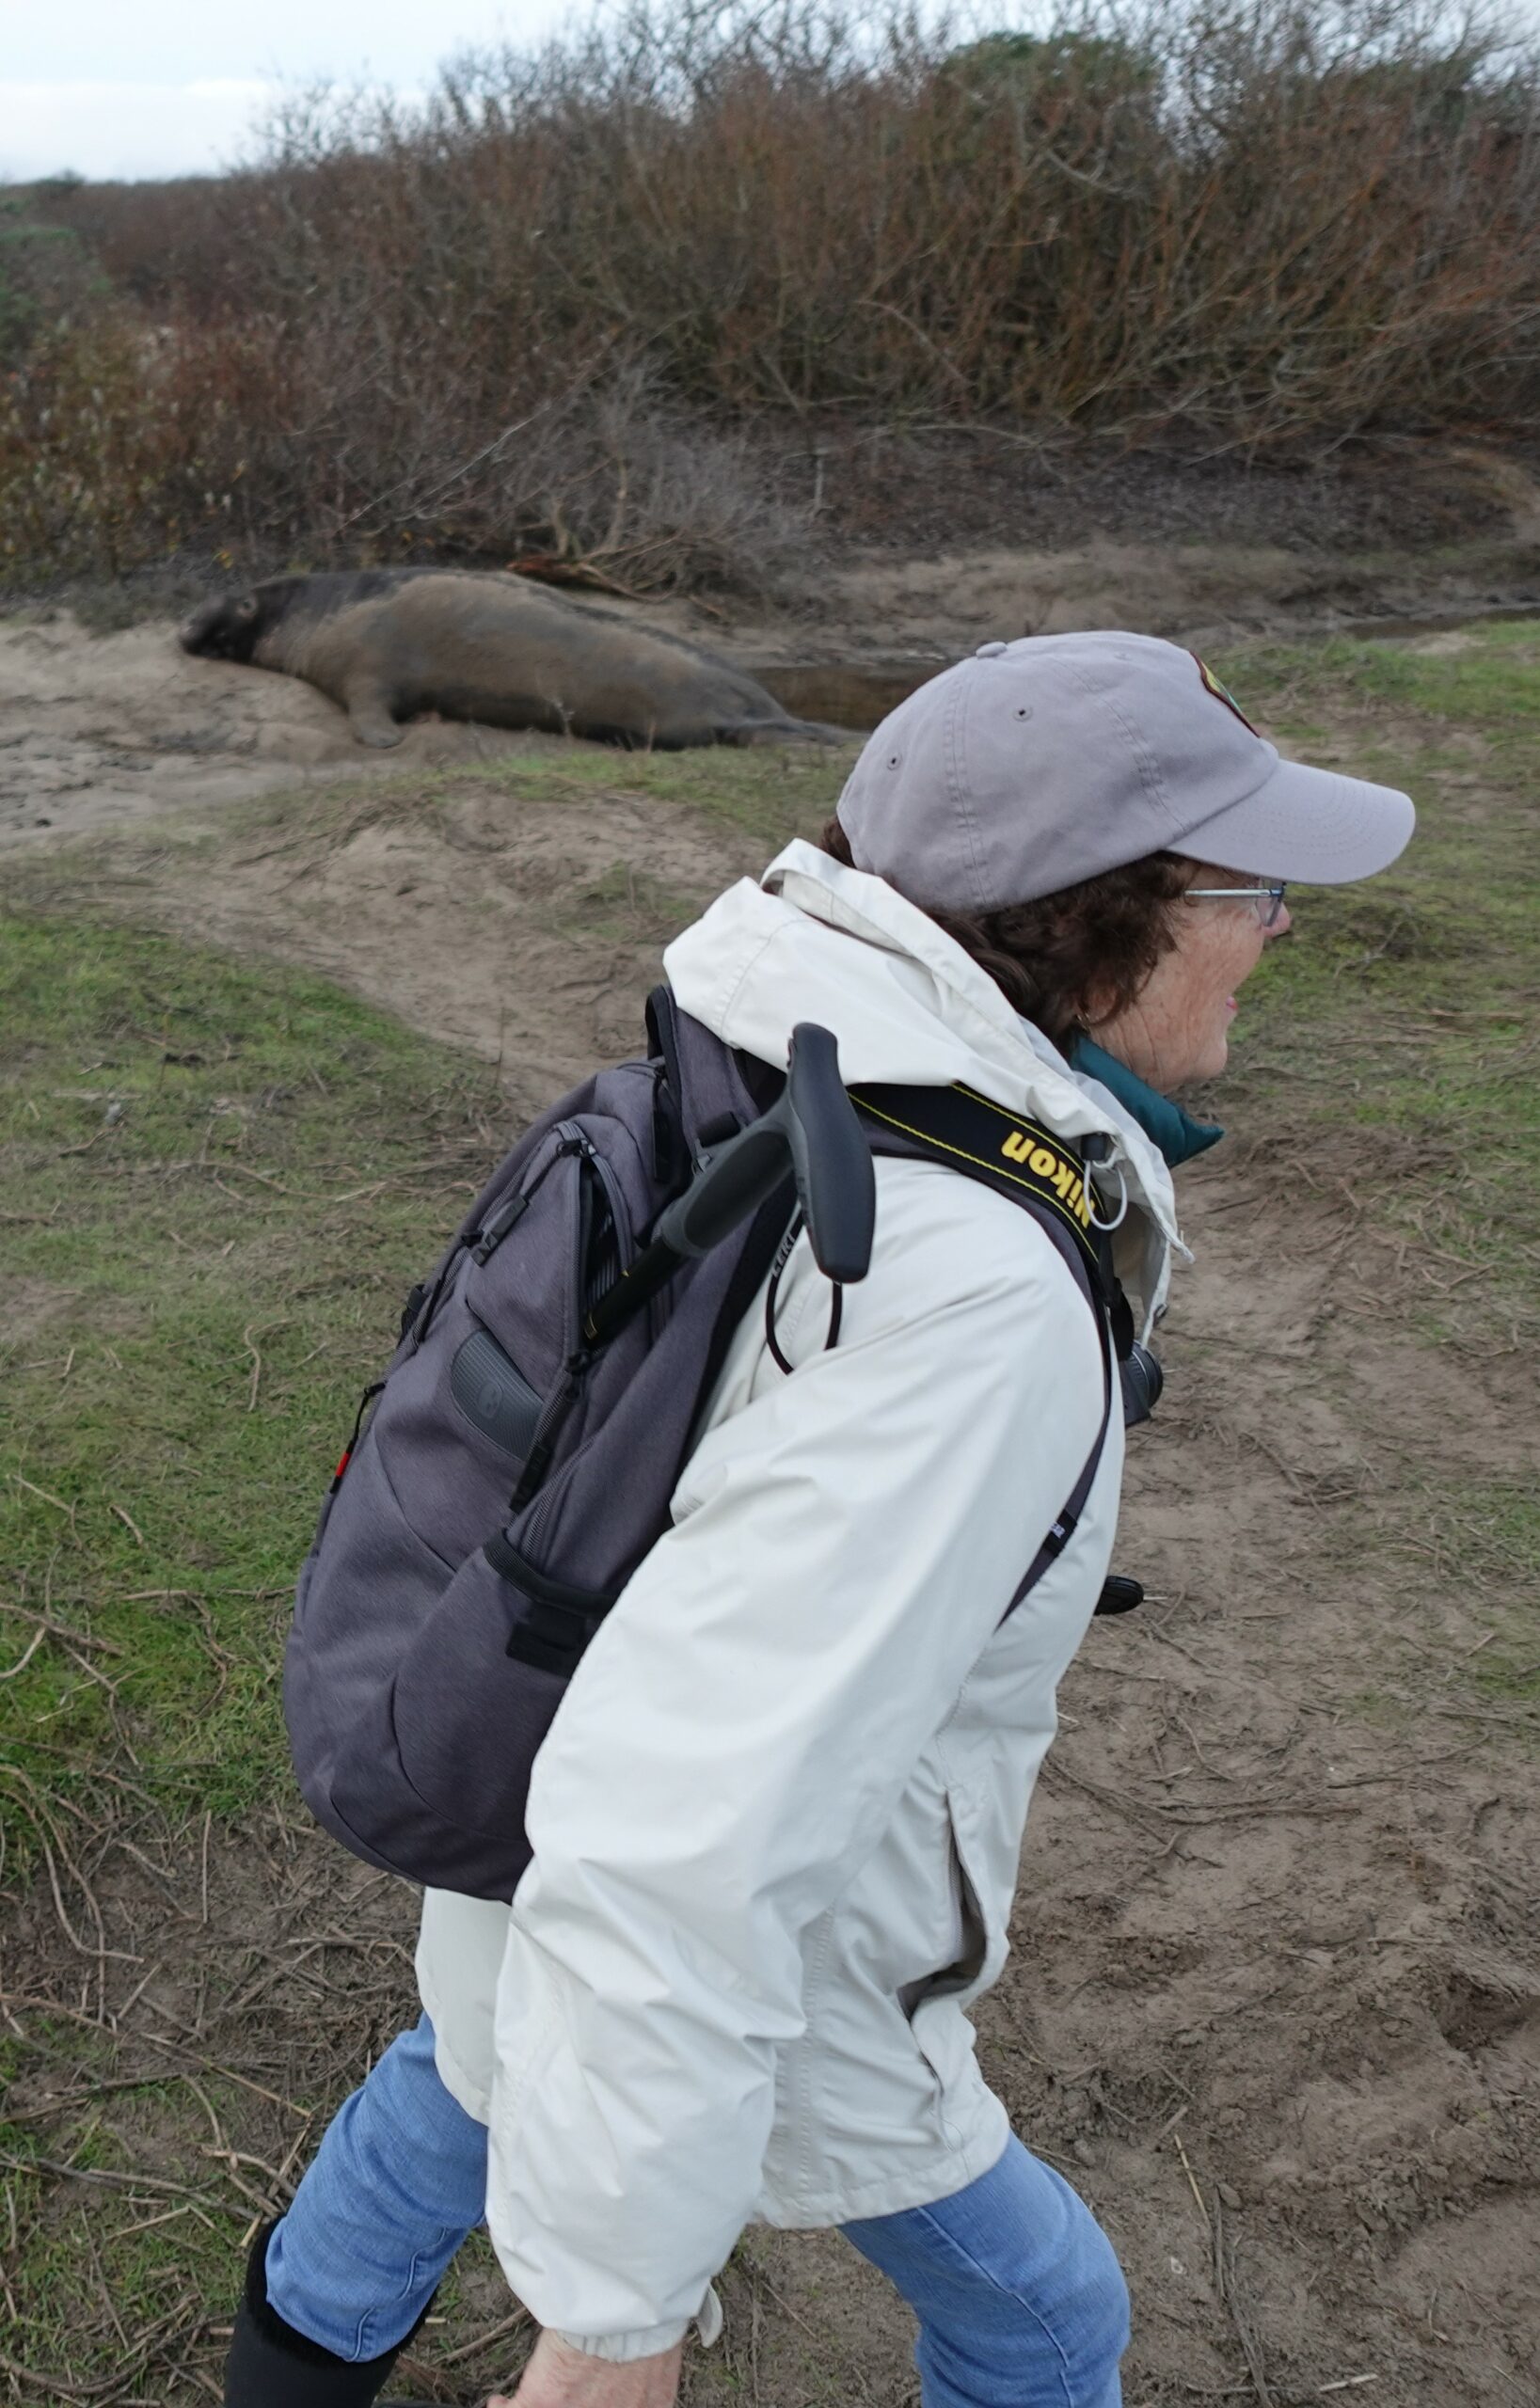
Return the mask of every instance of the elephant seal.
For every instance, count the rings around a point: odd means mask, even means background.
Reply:
[[[667,749],[770,740],[837,741],[835,732],[789,716],[753,677],[680,639],[640,627],[617,615],[566,600],[508,574],[424,568],[289,576],[206,604],[180,629],[179,642],[188,654],[257,665],[305,678],[345,709],[358,741],[385,749],[402,741],[401,721],[430,709],[451,719],[571,734],[628,747]]]

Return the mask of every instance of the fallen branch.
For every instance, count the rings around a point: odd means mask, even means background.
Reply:
[[[150,2192],[237,2215],[240,2211],[208,2192],[194,2192],[190,2187],[145,2174],[124,2175],[103,2169],[76,2167],[58,2161],[40,2157],[29,2159],[0,2154],[0,2166],[18,2173],[42,2173],[96,2186],[129,2192]]]
[[[101,1655],[123,1655],[123,1650],[115,1640],[97,1640],[89,1635],[89,1630],[70,1630],[67,1623],[56,1623],[43,1613],[34,1613],[29,1607],[21,1607],[8,1596],[0,1596],[0,1613],[18,1613],[25,1623],[34,1623],[53,1640],[63,1640],[66,1647],[92,1647]]]

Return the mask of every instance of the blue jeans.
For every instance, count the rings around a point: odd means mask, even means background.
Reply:
[[[924,2408],[1120,2408],[1118,2363],[1129,2336],[1127,2291],[1111,2246],[1076,2193],[1013,2138],[994,2168],[957,2194],[926,2206],[843,2226],[846,2238],[893,2282],[920,2321],[916,2352]],[[336,2116],[267,2249],[268,2300],[291,2326],[351,2363],[384,2354],[411,2329],[459,2246],[484,2216],[487,2132],[452,2099],[436,2072],[433,2031],[427,2018],[394,2042]]]

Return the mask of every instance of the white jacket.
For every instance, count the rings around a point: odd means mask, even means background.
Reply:
[[[511,1909],[428,1893],[417,1968],[446,2086],[490,2131],[489,2230],[509,2284],[540,2322],[612,2359],[660,2352],[715,2311],[709,2284],[748,2220],[813,2227],[894,2212],[953,2193],[991,2167],[1008,2141],[1007,2115],[978,2074],[965,2006],[999,1976],[1027,1803],[1056,1723],[1056,1687],[1091,1616],[1113,1546],[1123,1453],[1117,1411],[1088,1506],[1070,1544],[1013,1617],[1001,1616],[1093,1447],[1103,1405],[1100,1346],[1084,1297],[1050,1239],[1014,1202],[935,1164],[880,1159],[873,1268],[847,1295],[837,1346],[825,1352],[829,1291],[802,1241],[784,1276],[776,1332],[791,1375],[767,1351],[762,1306],[741,1323],[672,1505],[673,1527],[640,1567],[588,1650],[538,1760],[528,1814],[535,1856]],[[885,883],[793,843],[757,886],[738,883],[668,949],[665,965],[680,1005],[732,1043],[780,1067],[797,1020],[832,1027],[847,1080],[970,1085],[1068,1136],[1107,1132],[1128,1193],[1148,1317],[1162,1294],[1175,1230],[1167,1166],[1105,1090],[1076,1078],[962,951]]]

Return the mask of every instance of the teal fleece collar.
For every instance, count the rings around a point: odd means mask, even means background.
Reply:
[[[1217,1143],[1225,1133],[1220,1125],[1199,1122],[1178,1102],[1158,1093],[1129,1069],[1087,1038],[1080,1037],[1067,1056],[1072,1067],[1105,1086],[1156,1146],[1169,1167],[1175,1167]]]

